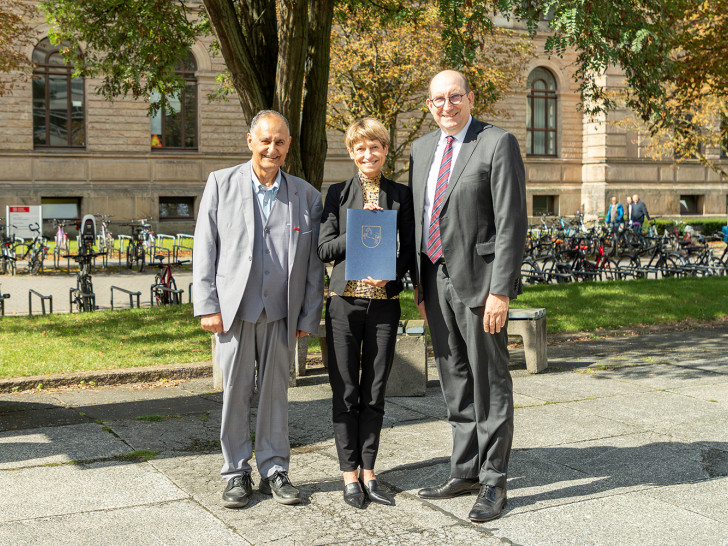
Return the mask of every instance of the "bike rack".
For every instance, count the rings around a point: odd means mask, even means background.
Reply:
[[[118,290],[129,295],[130,308],[133,309],[134,307],[134,301],[133,299],[136,295],[136,307],[140,309],[140,301],[141,291],[132,291],[121,287],[115,286],[111,286],[111,295],[110,300],[111,306],[111,310],[114,310],[114,299],[113,301],[114,290]]]
[[[122,234],[117,235],[117,240],[119,244],[117,249],[119,254],[119,272],[122,273],[122,260],[123,262],[122,256],[125,249],[130,244],[132,239],[131,236]],[[126,241],[126,244],[123,242]]]
[[[154,255],[166,253],[168,263],[170,262],[173,255],[176,262],[176,254],[174,250],[176,240],[174,236],[170,235],[162,234],[157,234],[156,237],[153,252]],[[171,241],[172,245],[172,249],[162,247],[162,243],[166,240]]]
[[[182,303],[182,296],[185,290],[181,289],[173,289],[159,285],[160,284],[153,284],[150,289],[150,306],[154,306],[155,302],[154,299],[154,292],[155,288],[160,289],[165,292],[172,294],[172,301],[167,305],[174,305]]]
[[[173,246],[173,257],[174,261],[178,261],[179,255],[179,251],[182,249],[193,251],[193,247],[181,244],[184,239],[191,239],[194,243],[194,236],[192,235],[179,233],[175,235],[176,239],[176,242]]]
[[[28,304],[29,302],[29,315],[32,315],[32,295],[34,294],[39,297],[41,302],[42,314],[45,315],[46,313],[45,301],[48,300],[49,302],[49,314],[53,314],[53,300],[52,295],[46,296],[40,293],[33,289],[29,289]]]
[[[10,298],[10,294],[1,294],[0,292],[0,317],[4,317],[5,315],[5,307],[4,309],[5,301],[3,300]]]
[[[192,291],[193,283],[191,282],[188,287],[188,303],[192,303]]]
[[[86,297],[90,298],[91,302],[92,311],[97,309],[95,301],[95,293],[85,293],[76,288],[69,288],[69,312],[73,314],[73,297],[74,293],[78,293],[82,297]]]

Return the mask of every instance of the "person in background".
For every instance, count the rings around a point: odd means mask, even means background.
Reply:
[[[361,509],[367,500],[386,505],[394,504],[393,499],[379,487],[374,470],[384,413],[386,383],[392,366],[400,311],[399,293],[403,290],[402,277],[412,268],[414,257],[414,223],[412,197],[408,187],[386,178],[382,173],[390,143],[389,132],[377,119],[363,118],[353,123],[346,132],[345,145],[359,172],[352,179],[331,186],[327,193],[322,219],[318,253],[323,262],[335,262],[331,275],[325,317],[329,375],[332,392],[332,413],[334,433],[340,469],[343,473],[345,502]],[[396,210],[399,241],[399,254],[396,260],[396,280],[388,281],[369,278],[362,281],[345,281],[347,210],[358,208],[373,210]]]
[[[639,195],[635,193],[632,197],[633,204],[632,204],[630,220],[632,228],[644,244],[644,238],[642,234],[642,229],[645,218],[650,221],[650,217],[645,204],[640,200]]]
[[[622,205],[618,201],[616,196],[612,196],[605,220],[606,224],[609,226],[612,237],[613,243],[615,246],[618,244],[621,233],[621,229],[624,222],[624,210]]]

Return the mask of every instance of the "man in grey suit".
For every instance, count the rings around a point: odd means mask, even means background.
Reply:
[[[259,490],[284,504],[298,504],[301,500],[300,491],[292,485],[288,477],[290,446],[288,438],[288,377],[296,338],[317,330],[321,316],[323,293],[323,269],[317,251],[322,202],[320,193],[303,180],[281,170],[291,141],[287,120],[275,111],[261,111],[252,120],[247,140],[252,156],[250,162],[210,173],[201,201],[196,225],[193,264],[194,314],[201,317],[201,327],[217,335],[216,359],[223,376],[223,401],[221,431],[221,446],[225,461],[220,474],[228,482],[222,497],[226,507],[239,508],[246,505],[252,492],[251,459],[253,451],[249,420],[256,364],[259,396],[255,441],[256,462],[261,478]]]
[[[415,141],[411,149],[409,180],[414,199],[417,254],[416,267],[416,301],[430,328],[434,352],[453,434],[450,477],[442,484],[420,490],[418,495],[431,500],[478,492],[478,497],[468,517],[473,521],[487,521],[498,517],[506,502],[506,481],[513,431],[513,405],[512,382],[508,367],[507,333],[506,328],[509,304],[522,290],[520,272],[527,228],[524,168],[518,144],[514,136],[492,125],[481,122],[469,115],[475,99],[466,78],[460,72],[449,70],[438,74],[431,80],[428,107],[439,128]]]

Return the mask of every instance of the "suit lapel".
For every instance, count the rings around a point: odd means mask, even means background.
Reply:
[[[478,137],[485,125],[481,122],[473,118],[469,128],[466,133],[464,141],[461,145],[456,162],[452,169],[445,194],[443,198],[443,203],[446,203],[448,199],[464,170],[469,160],[478,144]]]
[[[414,206],[416,211],[424,210],[424,203],[428,176],[432,163],[434,159],[434,155],[441,132],[439,129],[424,136],[422,142],[422,152],[423,160],[416,160],[416,164],[409,167],[415,169],[413,172],[413,196],[415,201]]]
[[[254,216],[255,212],[253,199],[254,199],[252,188],[251,164],[248,162],[243,165],[236,175],[236,182],[240,190],[240,194],[242,199],[242,217],[246,226],[254,226],[255,219]],[[246,229],[242,230],[247,238],[247,248],[252,250],[254,242],[252,238],[254,235],[254,229]]]
[[[289,212],[289,224],[290,230],[288,258],[288,277],[290,278],[295,257],[301,228],[299,220],[300,200],[298,184],[293,179],[289,179],[287,175],[281,169],[282,179],[286,182],[289,204],[288,208]]]

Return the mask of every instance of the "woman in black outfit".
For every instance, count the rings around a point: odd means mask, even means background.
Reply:
[[[340,467],[344,480],[344,501],[361,509],[367,497],[374,502],[390,505],[394,503],[391,497],[378,487],[374,470],[383,419],[386,383],[392,364],[400,313],[399,294],[403,288],[402,277],[410,270],[414,260],[414,222],[412,196],[409,188],[386,178],[381,174],[390,144],[389,133],[380,122],[372,118],[364,118],[353,123],[347,130],[345,141],[350,156],[360,171],[350,180],[333,185],[328,189],[322,218],[318,249],[319,257],[325,262],[334,261],[330,282],[325,316],[329,374],[333,395],[333,426]],[[347,209],[363,208],[370,210],[397,210],[397,230],[399,238],[399,255],[396,262],[397,281],[388,281],[369,278],[362,281],[345,281],[345,274]]]

